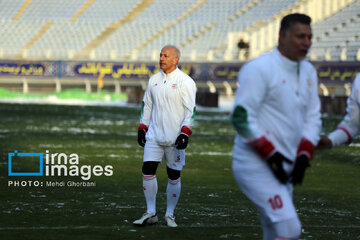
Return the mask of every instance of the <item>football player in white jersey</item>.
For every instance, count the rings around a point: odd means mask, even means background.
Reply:
[[[148,224],[153,224],[158,222],[156,207],[156,197],[158,189],[156,174],[157,168],[164,155],[165,157],[168,177],[167,194],[167,207],[165,215],[165,221],[168,227],[176,227],[174,212],[176,206],[180,195],[181,187],[181,180],[180,173],[185,163],[185,148],[187,147],[189,137],[192,133],[191,129],[194,119],[196,111],[195,101],[196,89],[196,85],[192,78],[180,70],[177,66],[180,56],[180,52],[176,46],[168,45],[162,48],[160,55],[160,65],[161,71],[150,78],[143,98],[140,121],[138,129],[138,142],[140,146],[144,147],[143,164],[142,168],[143,178],[143,189],[147,205],[147,209],[141,218],[133,222],[133,224],[142,226]]]
[[[352,86],[352,90],[350,95],[347,100],[346,114],[344,118],[340,123],[336,129],[327,136],[322,136],[316,148],[318,150],[330,149],[345,143],[349,144],[352,140],[355,137],[359,134],[360,126],[360,73],[355,76]]]
[[[255,204],[259,211],[263,232],[263,240],[298,239],[301,234],[301,224],[292,200],[293,185],[302,183],[305,172],[313,155],[314,147],[318,143],[321,126],[320,101],[318,95],[317,73],[315,69],[305,58],[311,45],[312,32],[311,25],[311,18],[303,14],[289,14],[282,19],[279,34],[278,45],[272,51],[246,63],[242,68],[238,76],[239,86],[236,93],[234,108],[231,116],[232,122],[237,132],[233,150],[233,171],[236,182],[247,197]]]

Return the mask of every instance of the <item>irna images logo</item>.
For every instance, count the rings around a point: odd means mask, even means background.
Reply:
[[[43,176],[43,153],[18,153],[17,149],[16,151],[15,149],[14,153],[8,153],[8,175],[11,176]],[[19,171],[21,172],[15,172],[13,169],[13,158],[16,157],[23,157],[24,160],[24,157],[34,157],[39,158],[39,171],[37,172],[25,172]]]
[[[64,153],[51,153],[47,150],[43,153],[21,153],[16,150],[12,153],[8,153],[8,175],[11,176],[80,176],[84,180],[90,180],[91,177],[96,176],[113,176],[113,166],[109,165],[104,166],[98,165],[93,166],[91,165],[79,165],[79,157],[77,153],[72,153],[68,155]],[[28,170],[24,171],[25,166],[29,165],[29,159],[31,159],[33,165],[39,165],[38,170]],[[14,162],[16,161],[16,169],[14,169]],[[36,163],[34,164],[34,160]]]

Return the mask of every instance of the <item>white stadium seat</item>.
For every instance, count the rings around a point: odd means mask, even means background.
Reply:
[[[237,60],[237,50],[234,39],[229,36],[238,36],[250,30],[259,35],[264,24],[275,24],[281,14],[303,8],[304,1],[296,0],[203,0],[185,0],[179,1],[155,0],[130,21],[125,21],[111,34],[102,38],[100,42],[91,49],[92,56],[99,60],[114,60],[118,61],[131,60],[152,61],[162,46],[169,44],[178,45],[181,49],[183,61],[207,61],[210,55],[213,61]],[[8,59],[19,57],[19,53],[24,53],[20,57],[27,59],[54,59],[69,60],[82,50],[91,47],[90,43],[100,37],[111,24],[117,23],[130,13],[132,9],[148,0],[98,0],[91,2],[84,0],[65,0],[59,1],[51,0],[35,0],[22,11],[20,11],[25,5],[25,0],[2,0],[0,4],[0,36],[4,36],[1,41],[1,58]],[[314,38],[310,58],[314,60],[323,60],[327,57],[336,60],[341,59],[356,60],[360,46],[359,36],[360,22],[360,1],[348,0],[341,0],[349,3],[324,19],[316,19],[313,25]],[[258,54],[268,50],[273,44],[262,41],[250,42]],[[276,34],[273,29],[265,28],[265,34],[271,34],[271,39],[275,39]],[[50,22],[50,27],[43,29]]]

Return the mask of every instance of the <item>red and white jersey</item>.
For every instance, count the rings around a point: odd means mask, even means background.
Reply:
[[[146,136],[146,140],[158,143],[159,145],[166,146],[170,146],[174,144],[183,127],[188,130],[187,135],[191,134],[191,127],[193,123],[196,111],[195,99],[196,95],[196,85],[192,78],[177,68],[173,72],[166,74],[162,71],[154,75],[150,78],[144,95],[140,120],[140,124],[145,124],[148,128]]]
[[[305,60],[299,61],[293,61],[285,57],[276,48],[271,52],[267,53],[245,64],[242,68],[238,76],[239,85],[235,99],[234,110],[238,105],[243,109],[246,116],[240,119],[243,121],[238,125],[247,130],[242,133],[238,131],[235,141],[234,150],[238,149],[243,153],[255,152],[249,145],[249,142],[265,137],[273,144],[276,150],[292,161],[296,159],[298,148],[303,137],[315,145],[318,143],[321,126],[320,102],[318,94],[318,86],[317,73],[312,64]]]
[[[347,100],[346,114],[343,120],[338,126],[336,130],[330,133],[329,137],[332,142],[333,147],[346,143],[350,143],[355,136],[358,135],[360,126],[360,74],[357,74],[353,82],[352,86],[352,90],[350,95]]]

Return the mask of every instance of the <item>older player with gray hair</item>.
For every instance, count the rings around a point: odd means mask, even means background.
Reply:
[[[180,195],[181,187],[181,182],[180,173],[185,163],[185,149],[188,144],[189,137],[192,133],[191,129],[194,119],[196,111],[195,103],[196,87],[195,83],[192,78],[180,70],[177,66],[180,56],[180,52],[178,48],[174,46],[168,45],[162,48],[160,55],[160,65],[161,71],[150,78],[143,98],[140,121],[138,129],[138,142],[140,146],[144,147],[143,164],[142,168],[143,178],[143,189],[147,205],[147,209],[141,218],[133,222],[134,225],[140,225],[153,224],[158,222],[156,207],[156,197],[158,188],[156,174],[157,168],[164,155],[165,157],[168,177],[167,194],[167,207],[165,215],[166,225],[170,227],[176,227],[174,212],[176,206]]]

